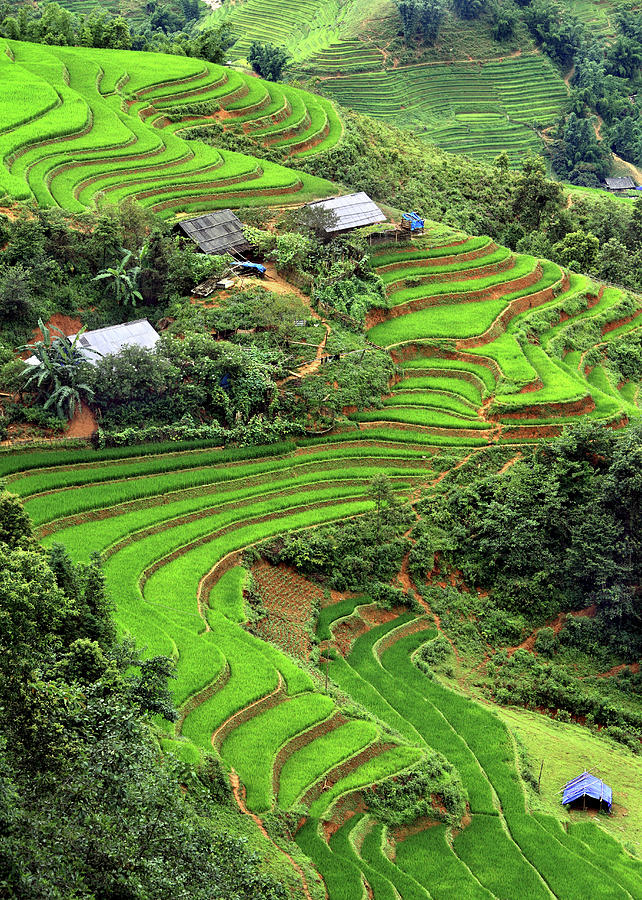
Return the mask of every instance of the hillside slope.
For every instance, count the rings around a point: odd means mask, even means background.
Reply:
[[[387,286],[388,308],[375,310],[369,314],[369,337],[375,343],[389,348],[403,369],[403,378],[383,401],[383,409],[352,414],[365,427],[413,428],[474,443],[538,438],[559,433],[560,427],[586,415],[611,424],[622,424],[640,415],[638,385],[614,381],[601,360],[612,343],[641,328],[642,301],[618,288],[601,285],[547,261],[512,253],[489,239],[451,235],[441,247],[428,237],[408,246],[383,249],[374,255],[373,264]]]
[[[514,36],[500,43],[493,36],[490,10],[473,20],[462,20],[448,7],[434,47],[406,46],[401,36],[401,22],[396,4],[390,0],[367,5],[360,0],[340,4],[333,0],[309,0],[308,4],[274,3],[263,0],[246,0],[225,4],[211,16],[210,22],[228,22],[237,40],[228,55],[242,62],[252,41],[269,41],[287,48],[295,76],[313,80],[315,87],[345,106],[412,130],[418,135],[447,150],[489,162],[504,149],[514,165],[528,150],[541,151],[543,141],[537,131],[552,125],[560,115],[568,92],[559,72],[544,55],[537,53],[524,23],[518,21]]]
[[[493,710],[426,676],[412,664],[417,650],[436,639],[440,623],[425,600],[418,599],[411,610],[383,610],[366,597],[321,595],[316,639],[331,649],[328,671],[341,693],[324,690],[322,674],[308,666],[310,650],[297,653],[288,617],[272,612],[271,643],[250,632],[247,573],[240,565],[243,551],[267,538],[376,513],[369,483],[374,476],[386,476],[397,495],[415,497],[438,486],[449,469],[480,466],[502,472],[526,441],[558,433],[561,424],[586,414],[617,426],[640,414],[638,384],[614,384],[600,364],[587,369],[580,344],[599,348],[640,327],[641,303],[542,260],[513,254],[491,242],[434,225],[417,242],[380,248],[373,262],[387,286],[388,306],[370,312],[369,336],[392,350],[404,370],[380,410],[350,413],[358,429],[266,447],[235,449],[154,447],[99,451],[44,451],[0,455],[0,473],[23,501],[46,546],[61,541],[78,561],[100,553],[120,632],[132,634],[148,653],[172,656],[177,664],[173,693],[180,717],[167,727],[163,748],[191,760],[214,747],[228,769],[240,808],[259,818],[287,811],[300,826],[295,839],[321,872],[331,900],[360,900],[368,884],[374,898],[529,900],[534,897],[629,899],[642,894],[641,866],[607,835],[584,825],[564,831],[555,817],[532,811],[512,735]],[[455,768],[467,792],[469,807],[461,822],[396,829],[369,812],[370,786],[409,777],[437,751]],[[275,593],[281,611],[306,602],[305,584],[283,571]],[[405,561],[397,578],[413,590]],[[442,460],[439,444],[452,449]],[[508,447],[486,453],[498,441]]]
[[[278,197],[280,203],[300,202],[331,192],[330,184],[321,179],[296,173],[274,163],[184,140],[180,131],[186,127],[239,128],[261,143],[292,155],[306,155],[334,145],[341,138],[341,123],[331,103],[294,88],[274,85],[198,59],[123,51],[49,47],[12,41],[4,43],[0,61],[4,99],[0,120],[0,188],[12,199],[36,199],[39,204],[80,212],[100,197],[114,203],[127,197],[162,215],[221,206],[261,205]]]

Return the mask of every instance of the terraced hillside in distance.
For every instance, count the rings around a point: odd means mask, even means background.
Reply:
[[[182,138],[182,129],[194,126],[240,128],[265,145],[291,155],[309,155],[337,144],[343,129],[332,102],[289,86],[272,84],[198,59],[123,51],[52,47],[10,41],[3,44],[0,59],[2,86],[0,189],[13,199],[34,199],[42,206],[57,206],[78,213],[102,198],[114,203],[129,198],[164,217],[183,211],[248,205],[301,203],[332,192],[332,186],[322,179],[298,173],[277,164]]]
[[[389,307],[370,313],[368,337],[376,344],[389,348],[403,369],[403,376],[384,400],[382,410],[353,413],[352,418],[367,428],[385,424],[458,437],[474,444],[490,441],[528,440],[560,433],[560,427],[585,415],[616,426],[640,415],[640,387],[629,383],[612,384],[603,365],[586,362],[585,357],[642,325],[642,301],[617,288],[597,284],[586,276],[569,273],[551,262],[509,252],[486,238],[447,238],[447,244],[437,246],[429,235],[408,246],[382,249],[372,259],[387,287]]]
[[[362,34],[365,22],[372,19],[397,23],[398,17],[392,0],[295,0],[238,0],[238,2],[225,2],[208,17],[204,25],[218,25],[224,22],[229,24],[236,40],[229,53],[231,59],[244,59],[253,41],[268,42],[285,47],[293,61],[297,62],[327,48],[343,37]]]
[[[439,147],[483,161],[491,161],[504,149],[515,166],[526,152],[542,150],[542,139],[538,132],[557,122],[569,92],[559,72],[546,56],[536,51],[523,23],[507,45],[493,41],[488,23],[466,22],[448,11],[437,44],[420,52],[400,44],[401,23],[396,5],[389,0],[368,5],[359,0],[342,3],[331,0],[307,0],[304,4],[283,0],[244,0],[225,4],[213,14],[211,22],[229,22],[237,39],[229,54],[232,59],[243,62],[252,41],[269,41],[287,48],[294,76],[312,80],[314,87],[344,106],[411,130]]]
[[[381,55],[369,57],[366,45],[352,41],[339,43],[303,64],[305,71],[318,74],[317,87],[343,106],[399,126],[410,129],[445,150],[467,155],[472,159],[489,162],[504,149],[515,166],[529,150],[536,152],[542,145],[537,130],[552,124],[559,118],[567,93],[564,83],[550,61],[539,53],[531,52],[505,58],[476,61],[458,61],[446,64],[423,63],[383,68]],[[365,72],[362,68],[371,58],[374,65]]]

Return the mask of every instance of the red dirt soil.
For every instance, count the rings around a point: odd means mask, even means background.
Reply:
[[[637,674],[640,670],[640,662],[636,662],[631,664],[620,664],[603,673],[598,674],[594,677],[602,678],[611,677],[616,675],[628,668],[633,674]]]
[[[64,436],[68,438],[87,439],[91,437],[96,431],[98,427],[95,417],[91,410],[84,401],[77,407],[73,417],[66,430]]]
[[[254,565],[251,570],[260,592],[264,607],[268,610],[269,614],[256,625],[260,636],[299,658],[309,659],[311,644],[307,629],[313,621],[313,608],[315,602],[321,603],[324,595],[322,589],[299,574],[293,568],[286,566],[274,566],[262,559]]]
[[[367,624],[360,616],[353,613],[349,618],[340,621],[334,626],[331,629],[334,644],[343,657],[346,657],[350,652],[353,642],[360,636],[370,629]]]
[[[57,313],[50,317],[46,324],[50,328],[55,328],[67,336],[77,334],[83,327],[82,323],[80,319]],[[44,336],[39,327],[34,330],[32,339],[29,342],[30,344],[42,340]]]
[[[559,634],[563,627],[565,622],[568,617],[594,617],[596,613],[596,607],[593,603],[592,605],[584,609],[567,613],[562,612],[552,619],[548,620],[544,625],[539,628],[534,630],[526,639],[516,646],[506,648],[508,655],[511,656],[518,650],[524,650],[535,654],[534,647],[537,636],[540,630],[545,627],[552,627],[555,634]]]

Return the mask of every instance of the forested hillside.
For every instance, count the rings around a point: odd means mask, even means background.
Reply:
[[[94,12],[90,5],[4,6],[0,12],[0,630],[0,894],[11,898],[204,897],[231,900],[532,900],[642,897],[642,612],[640,515],[642,508],[642,200],[615,198],[591,187],[608,161],[603,149],[624,120],[634,142],[637,72],[613,74],[638,51],[634,13],[615,6],[576,4],[595,40],[570,16],[553,32],[549,3],[407,2],[226,0],[220,9],[158,3]],[[568,127],[584,141],[587,126],[599,161],[574,156],[567,185],[552,177]],[[585,769],[612,789],[612,805],[592,796],[562,805],[560,789]],[[203,252],[185,232],[185,220],[204,213],[217,240],[216,253]],[[359,228],[309,201],[326,198],[371,222]],[[603,140],[599,147],[590,115],[599,105]],[[129,339],[117,345],[112,326],[128,328]],[[89,351],[97,329],[105,343]]]

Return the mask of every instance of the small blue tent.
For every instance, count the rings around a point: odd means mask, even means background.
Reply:
[[[581,775],[567,783],[564,788],[562,803],[565,805],[570,804],[578,800],[588,797],[606,805],[609,811],[611,811],[612,801],[612,789],[600,779],[585,770]]]

